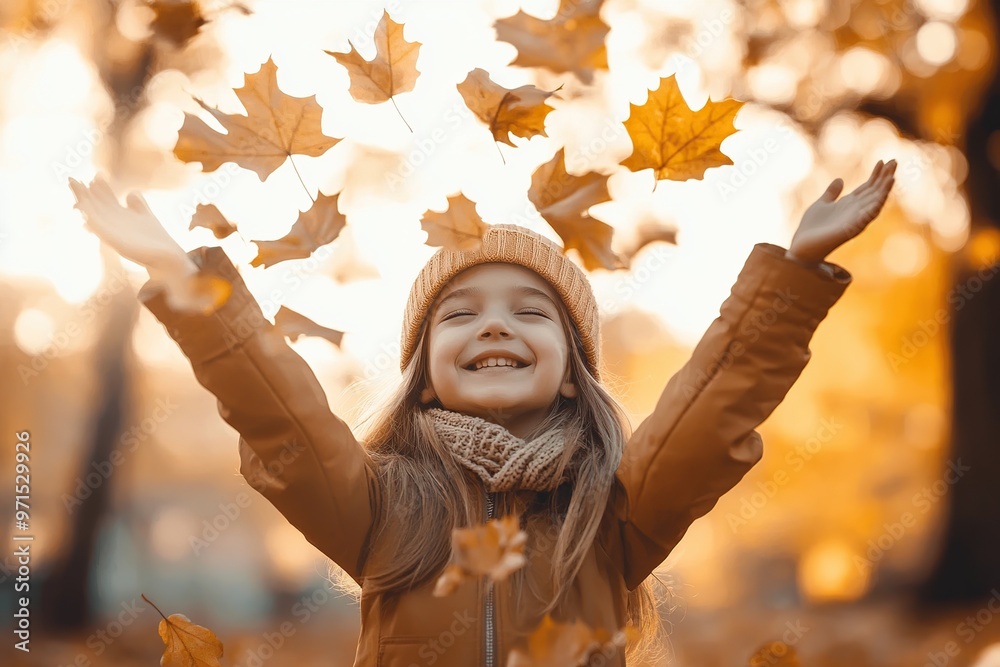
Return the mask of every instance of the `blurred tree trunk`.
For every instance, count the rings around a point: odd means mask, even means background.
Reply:
[[[40,617],[46,626],[58,632],[84,630],[89,627],[93,610],[90,597],[91,578],[95,547],[103,518],[108,514],[116,478],[113,473],[98,485],[73,513],[68,544],[46,574],[41,584]],[[113,299],[108,308],[109,313],[95,352],[96,376],[101,379],[96,390],[93,427],[87,437],[85,452],[80,461],[79,480],[94,472],[92,462],[107,462],[122,439],[130,394],[127,363],[131,336],[137,311],[137,303],[131,290],[124,290]]]
[[[956,278],[951,324],[953,400],[952,452],[949,459],[970,468],[951,488],[942,548],[932,569],[917,591],[922,604],[975,602],[990,597],[992,588],[1000,588],[1000,347],[998,343],[1000,324],[1000,266],[979,271],[964,269]],[[996,68],[982,104],[970,119],[967,129],[965,154],[969,164],[968,189],[973,231],[1000,228],[1000,77]],[[993,15],[1000,16],[1000,0],[991,0]],[[989,155],[992,142],[993,160]]]

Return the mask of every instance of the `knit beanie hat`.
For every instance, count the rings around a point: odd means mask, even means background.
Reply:
[[[481,246],[476,251],[456,251],[442,247],[432,256],[421,270],[413,283],[405,309],[401,345],[401,368],[405,367],[414,352],[428,312],[436,297],[446,283],[463,270],[479,264],[498,262],[520,265],[537,273],[549,283],[559,295],[581,339],[588,367],[592,375],[599,379],[599,360],[600,334],[597,304],[590,283],[582,269],[564,255],[561,247],[547,238],[527,228],[511,224],[489,225],[482,238]]]

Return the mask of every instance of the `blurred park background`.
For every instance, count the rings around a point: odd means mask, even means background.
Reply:
[[[580,8],[606,23],[606,67],[516,66],[517,48],[497,38],[494,23],[521,10],[542,19],[556,16],[557,0],[267,1],[3,0],[0,9],[0,425],[5,444],[0,469],[7,490],[13,482],[15,433],[31,433],[32,652],[15,651],[13,633],[4,630],[0,658],[3,665],[149,665],[162,653],[157,614],[140,596],[213,629],[227,646],[223,665],[351,665],[358,628],[358,608],[328,589],[325,559],[238,475],[237,438],[160,324],[134,298],[147,273],[102,245],[85,227],[66,181],[106,174],[119,196],[137,189],[184,249],[222,244],[270,317],[282,304],[344,334],[340,345],[313,335],[290,343],[315,369],[335,411],[350,420],[361,391],[397,377],[401,313],[412,278],[431,253],[419,217],[460,191],[476,202],[484,221],[522,223],[557,239],[525,196],[532,170],[565,145],[567,160],[607,174],[611,199],[590,212],[614,228],[614,249],[633,248],[648,227],[673,230],[676,238],[645,244],[627,270],[590,272],[603,314],[605,361],[636,425],[714,317],[755,242],[787,244],[803,211],[837,175],[853,190],[880,159],[897,159],[896,184],[881,215],[864,234],[828,257],[854,274],[852,284],[812,340],[813,358],[783,403],[761,427],[766,449],[761,463],[684,537],[659,574],[674,590],[675,608],[667,614],[673,666],[743,666],[765,642],[786,641],[805,665],[1000,666],[1000,290],[994,277],[1000,265],[1000,120],[995,0],[698,0],[586,0]],[[266,181],[230,163],[208,174],[171,153],[186,112],[209,118],[194,98],[230,113],[244,113],[232,90],[273,56],[282,90],[297,97],[318,96],[326,135],[346,139],[319,158],[296,157],[301,179],[313,192],[338,193],[349,223],[322,255],[250,268],[255,239],[279,238],[311,201],[288,163]],[[746,102],[722,148],[734,164],[707,170],[703,179],[658,182],[618,165],[632,150],[622,122],[660,78],[674,73],[690,108],[731,97]],[[351,99],[347,74],[325,50],[375,55],[371,35],[385,8],[421,46],[417,87],[389,104],[365,105]],[[561,88],[543,135],[501,146],[465,107],[454,86],[479,66],[505,87]],[[15,608],[12,501],[3,500],[0,612],[6,629]],[[196,205],[214,203],[240,230],[222,240],[189,223]],[[274,632],[285,621],[294,629],[276,650]]]

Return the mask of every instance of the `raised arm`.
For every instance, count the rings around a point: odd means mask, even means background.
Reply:
[[[665,559],[694,520],[706,514],[762,457],[762,439],[755,430],[779,404],[810,359],[808,344],[817,326],[851,282],[851,275],[839,265],[826,262],[812,267],[786,256],[785,248],[762,242],[754,247],[728,297],[686,364],[670,378],[653,412],[639,426],[628,443],[617,473],[616,515],[620,529],[625,581],[631,590]]]
[[[346,424],[331,412],[324,392],[307,362],[286,344],[283,336],[266,319],[228,256],[219,247],[201,247],[186,253],[204,272],[216,275],[231,283],[233,290],[226,302],[210,316],[184,314],[169,307],[162,285],[152,279],[142,286],[137,297],[162,323],[190,361],[197,381],[217,397],[220,415],[240,433],[241,472],[250,484],[273,504],[315,546],[359,582],[370,531],[380,505],[377,480],[366,454]]]

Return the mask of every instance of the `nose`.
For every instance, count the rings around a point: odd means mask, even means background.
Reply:
[[[510,327],[505,318],[495,312],[487,316],[484,320],[477,337],[481,340],[500,339],[506,339],[511,336]]]

